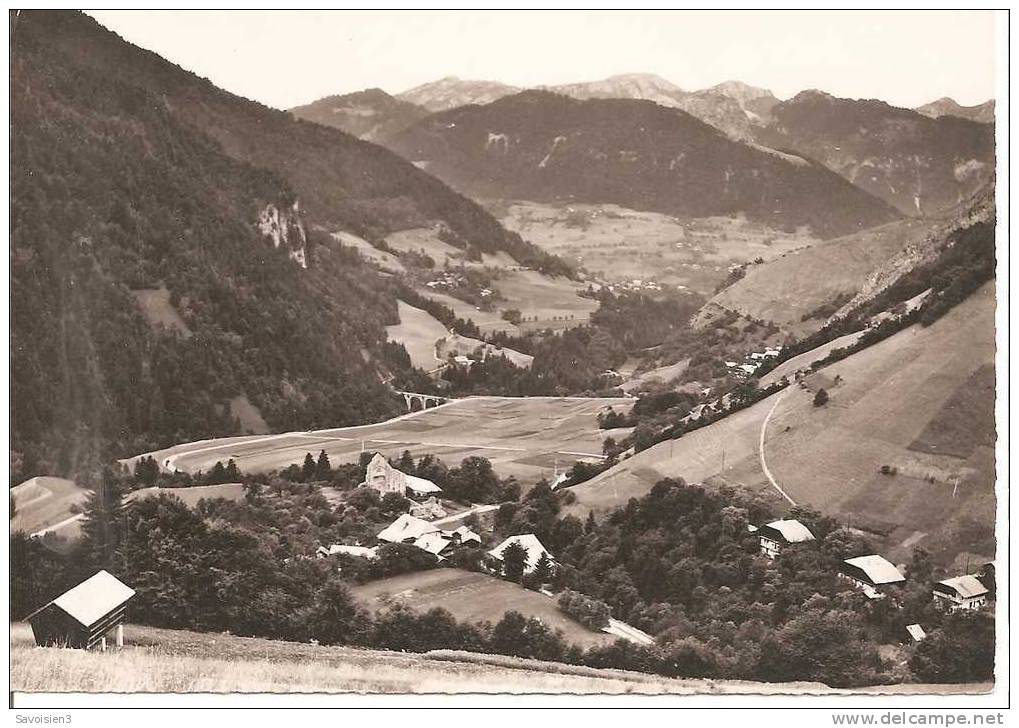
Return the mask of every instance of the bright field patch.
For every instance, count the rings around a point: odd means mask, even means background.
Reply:
[[[129,494],[126,500],[131,503],[145,498],[166,495],[178,498],[188,506],[194,508],[203,499],[223,498],[233,501],[241,501],[244,496],[244,491],[241,483],[229,483],[216,485],[196,486],[181,488],[165,488],[153,487],[140,489]]]
[[[170,291],[164,287],[156,289],[140,289],[132,292],[144,317],[153,328],[161,326],[179,332],[186,338],[193,334],[170,301]]]
[[[41,535],[45,532],[55,531],[62,535],[72,537],[78,534],[78,516],[74,511],[84,505],[90,492],[70,480],[54,477],[40,476],[31,479],[11,489],[16,513],[10,524],[11,532],[20,531],[32,535]]]
[[[444,325],[425,311],[398,300],[399,324],[386,327],[388,339],[403,344],[410,357],[412,365],[427,372],[431,372],[442,366],[442,361],[436,357],[436,343],[448,333]]]
[[[371,425],[264,436],[215,439],[180,445],[150,453],[165,470],[208,471],[216,462],[234,459],[242,472],[266,472],[302,462],[307,452],[315,454],[324,449],[333,463],[356,462],[363,447],[396,457],[405,449],[417,456],[432,452],[453,465],[466,456],[478,455],[489,459],[501,477],[515,476],[527,484],[552,476],[554,468],[535,464],[535,456],[546,455],[561,468],[569,468],[575,460],[600,457],[605,433],[597,428],[597,414],[612,405],[617,411],[627,411],[633,400],[620,398],[472,397]],[[135,457],[124,461],[132,468]]]
[[[552,598],[489,575],[449,568],[441,568],[383,579],[351,588],[354,596],[372,610],[378,610],[391,603],[401,603],[422,612],[435,607],[440,607],[452,613],[458,620],[472,622],[488,621],[494,624],[508,611],[516,611],[526,616],[539,618],[548,628],[561,630],[567,641],[584,647],[611,644],[615,638],[605,633],[588,630],[561,612]]]

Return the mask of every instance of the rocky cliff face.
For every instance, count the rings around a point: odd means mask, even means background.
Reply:
[[[258,217],[258,227],[263,236],[269,239],[277,250],[282,246],[288,251],[289,257],[305,270],[308,266],[308,247],[306,230],[300,212],[299,201],[295,200],[291,205],[278,205],[270,203],[263,208]]]

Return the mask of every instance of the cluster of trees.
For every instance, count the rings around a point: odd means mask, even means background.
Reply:
[[[565,588],[560,594],[557,601],[558,605],[561,610],[592,630],[600,630],[608,625],[611,614],[611,610],[605,602]]]

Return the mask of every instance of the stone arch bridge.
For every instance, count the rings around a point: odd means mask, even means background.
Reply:
[[[407,410],[410,412],[434,407],[452,400],[448,397],[437,395],[433,395],[395,390],[397,394],[403,396]]]

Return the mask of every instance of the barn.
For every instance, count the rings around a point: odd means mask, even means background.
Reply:
[[[905,578],[899,570],[891,563],[879,555],[872,554],[844,560],[839,570],[839,575],[851,581],[862,590],[869,599],[879,599],[885,596],[878,590],[882,587],[904,582]]]
[[[31,626],[36,643],[41,646],[54,645],[88,649],[100,644],[105,646],[105,637],[116,629],[118,645],[122,644],[120,627],[124,619],[127,604],[136,592],[108,572],[103,570],[74,587],[26,617]]]
[[[758,532],[761,554],[773,560],[779,555],[784,547],[814,540],[814,536],[806,526],[797,520],[792,519],[774,521],[758,528]]]

